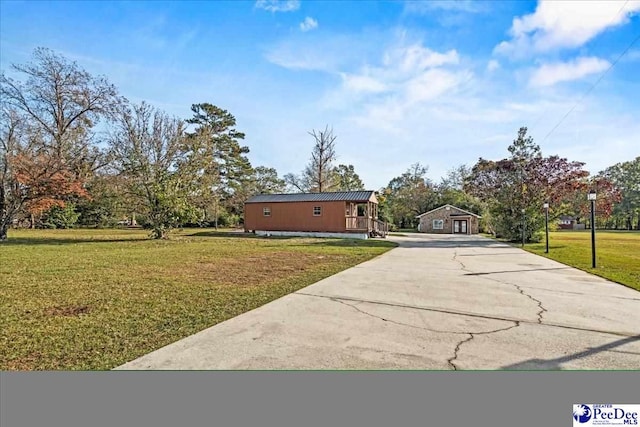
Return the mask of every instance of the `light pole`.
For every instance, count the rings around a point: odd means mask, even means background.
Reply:
[[[522,210],[521,208],[522,218],[522,247],[524,247],[525,243],[525,228],[526,230],[525,212],[526,212],[524,208]]]
[[[592,189],[588,194],[588,199],[591,203],[591,235],[592,257],[592,268],[596,269],[596,259],[595,236],[595,211],[596,191]]]
[[[549,253],[549,230],[548,223],[549,215],[548,217],[549,206],[549,202],[544,202],[543,206],[545,210],[545,226],[546,244],[545,253]]]

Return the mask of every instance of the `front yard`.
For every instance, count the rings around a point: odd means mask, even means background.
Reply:
[[[242,313],[383,253],[394,247],[393,243],[378,239],[364,241],[329,239],[289,238],[258,238],[238,233],[225,233],[199,229],[178,231],[170,241],[152,241],[147,239],[147,232],[139,230],[11,230],[9,241],[0,246],[0,370],[109,369],[175,341]]]
[[[560,262],[625,285],[640,291],[640,232],[608,231],[596,230],[596,269],[591,269],[591,235],[589,230],[585,231],[559,231],[550,233],[550,247],[549,254],[545,254],[545,242],[524,245],[526,249],[541,256],[545,256]]]

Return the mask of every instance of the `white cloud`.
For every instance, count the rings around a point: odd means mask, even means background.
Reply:
[[[265,56],[268,61],[281,67],[293,70],[319,70],[328,71],[332,66],[320,55],[318,55],[314,52],[301,52],[301,56],[297,57],[293,56],[284,51],[279,49],[275,49],[266,53]]]
[[[386,94],[396,101],[407,105],[432,99],[442,94],[453,87],[462,80],[457,72],[451,70],[446,67],[459,64],[460,59],[456,50],[451,50],[443,53],[434,51],[418,43],[408,45],[400,44],[389,48],[382,54],[380,59],[353,71],[339,73],[342,78],[342,86],[329,96],[340,105],[348,105],[345,99],[354,101],[363,97],[370,95]]]
[[[629,17],[640,10],[640,0],[631,0],[627,2],[607,0],[567,1],[543,1],[539,2],[534,13],[514,18],[510,32],[511,40],[501,42],[495,49],[495,53],[517,56],[523,56],[533,52],[547,52],[555,49],[580,47],[607,29],[626,24],[630,21]]]
[[[482,12],[486,10],[486,3],[475,0],[432,0],[430,1],[409,1],[405,2],[405,11],[411,13],[427,14],[435,10],[440,10],[448,12],[455,12],[478,13]]]
[[[474,74],[464,69],[459,69],[460,58],[456,50],[441,52],[433,51],[420,43],[406,44],[401,42],[390,47],[378,55],[378,61],[368,61],[368,64],[348,73],[342,73],[342,85],[325,96],[323,106],[330,111],[348,111],[346,119],[359,126],[391,133],[396,135],[406,133],[406,129],[401,125],[417,111],[438,102],[457,91],[463,84],[471,80]]]
[[[422,73],[408,81],[405,86],[405,98],[408,105],[419,103],[435,99],[444,94],[451,91],[464,81],[471,77],[470,73],[466,72],[452,72],[439,69],[432,69]]]
[[[551,86],[560,82],[571,81],[580,79],[588,75],[601,72],[609,68],[610,64],[608,61],[594,57],[581,57],[571,61],[558,63],[544,64],[535,71],[532,75],[529,82],[530,86],[538,87]]]
[[[289,12],[294,11],[299,9],[300,5],[300,0],[257,0],[254,7],[272,12]]]
[[[627,54],[621,59],[625,62],[630,62],[639,61],[640,59],[640,49],[632,49],[627,52]]]
[[[485,71],[498,66],[510,71],[507,64],[497,58],[478,63],[454,50],[438,50],[405,32],[393,31],[372,38],[369,34],[316,38],[317,32],[280,44],[271,52],[279,52],[281,65],[324,71],[324,78],[314,75],[308,94],[302,91],[300,103],[309,110],[303,115],[294,109],[287,114],[301,139],[310,127],[327,123],[332,124],[343,143],[338,148],[341,161],[352,163],[369,188],[378,188],[403,172],[412,163],[419,161],[430,166],[430,176],[437,180],[439,175],[462,163],[472,165],[479,157],[498,159],[508,156],[507,147],[515,137],[520,126],[527,126],[545,155],[562,154],[573,160],[587,161],[589,170],[595,171],[636,154],[638,125],[621,120],[621,114],[637,117],[638,108],[630,101],[599,91],[587,97],[547,139],[543,138],[574,104],[577,96],[574,85],[558,85],[551,90],[531,90],[531,85],[545,86],[594,74],[609,64],[602,58],[579,58],[563,63],[550,60],[537,66],[541,69],[522,70],[520,77],[510,73],[493,73]],[[298,171],[293,157],[274,165],[282,173]],[[588,135],[590,154],[578,147],[585,139]],[[257,134],[273,132],[266,124],[264,129],[252,131]],[[608,143],[616,147],[615,153],[604,147]],[[464,150],[451,150],[453,145],[464,145]]]
[[[486,68],[488,72],[492,72],[500,68],[500,64],[497,60],[491,59],[487,64],[487,68]]]
[[[348,90],[353,92],[370,93],[379,93],[384,92],[388,89],[385,84],[370,76],[366,75],[361,75],[342,73],[343,83],[343,87]]]
[[[264,54],[266,60],[276,65],[293,70],[315,70],[338,74],[351,68],[352,64],[364,62],[364,58],[373,51],[377,50],[378,46],[371,41],[376,37],[368,34],[359,37],[331,34],[321,34],[317,32],[313,32],[304,37],[289,38],[267,48]]]
[[[303,22],[302,21],[299,25],[301,31],[306,32],[317,28],[318,24],[317,20],[316,20],[311,17],[306,17]]]
[[[407,47],[400,47],[387,52],[384,57],[384,63],[387,67],[391,64],[400,64],[400,71],[407,72],[419,71],[448,64],[459,64],[459,57],[456,50],[450,50],[445,53],[441,53],[433,51],[419,44],[415,44]]]

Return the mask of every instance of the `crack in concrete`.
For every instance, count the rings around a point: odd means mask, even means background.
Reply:
[[[540,310],[536,313],[537,319],[537,323],[542,324],[543,318],[543,314],[548,311],[543,305],[542,301],[539,300],[524,291],[521,286],[514,283],[499,280],[492,277],[482,277],[485,279],[493,281],[497,283],[513,286],[519,291],[519,293],[527,297],[536,303],[539,309]],[[471,273],[475,273],[466,267],[458,258],[458,253],[454,250],[453,260],[461,265],[463,270]],[[492,273],[486,273],[487,276]]]
[[[470,271],[465,265],[463,262],[458,259],[458,254],[456,250],[454,250],[454,254],[452,260],[455,262],[459,263],[461,266],[463,271]]]
[[[454,355],[450,358],[447,361],[447,362],[451,369],[457,371],[458,369],[457,365],[454,362],[458,357],[461,346],[466,343],[474,339],[474,336],[470,333],[469,332],[469,337],[462,341],[458,342],[454,350]]]
[[[457,343],[457,344],[454,350],[454,355],[446,361],[453,370],[458,370],[458,366],[453,362],[458,359],[460,350],[463,345],[471,341],[478,335],[486,335],[508,330],[513,329],[520,326],[520,321],[513,321],[514,325],[504,328],[483,332],[467,332],[469,337]]]
[[[518,322],[522,324],[529,324],[587,332],[599,333],[625,337],[633,337],[637,336],[637,332],[632,332],[616,331],[600,329],[593,329],[582,327],[556,323],[540,323],[532,321],[501,316],[461,311],[460,310],[439,308],[438,307],[418,306],[400,303],[389,302],[374,300],[367,300],[353,297],[332,295],[323,295],[307,293],[298,291],[289,295],[306,296],[333,300],[334,299],[344,301],[352,301],[394,307],[404,308],[436,312],[455,315],[485,319],[512,322]]]
[[[348,303],[339,299],[335,298],[328,298],[331,300],[348,306],[365,315],[387,322],[395,324],[400,326],[404,326],[436,333],[455,334],[467,334],[467,332],[460,332],[440,330],[433,329],[400,322],[385,318],[360,309],[356,305]]]
[[[536,302],[540,310],[537,312],[538,322],[540,324],[542,324],[542,320],[543,313],[547,312],[547,309],[543,306],[541,301],[537,299],[525,292],[524,291],[520,286],[512,283],[505,283],[515,286],[522,295],[526,296],[533,301]]]
[[[362,310],[354,304],[350,304],[344,301],[342,301],[336,298],[328,298],[332,301],[351,307],[360,313],[383,321],[395,324],[400,326],[409,327],[436,333],[440,333],[462,335],[469,335],[469,337],[458,342],[454,350],[454,355],[446,361],[453,370],[458,370],[458,366],[453,362],[458,358],[460,349],[462,345],[472,340],[479,335],[486,335],[509,330],[520,326],[520,321],[509,321],[514,323],[514,325],[489,331],[479,332],[459,332],[439,330],[399,322],[376,315],[366,311]]]

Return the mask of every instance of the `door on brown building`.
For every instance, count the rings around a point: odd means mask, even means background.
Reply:
[[[454,226],[454,234],[467,234],[467,220],[454,220],[453,224]]]

